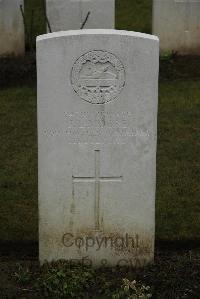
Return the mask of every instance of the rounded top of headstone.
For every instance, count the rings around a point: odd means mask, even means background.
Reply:
[[[143,33],[138,32],[121,30],[109,29],[83,29],[81,30],[72,30],[55,32],[41,35],[37,37],[37,42],[44,40],[62,37],[72,36],[85,35],[113,35],[126,36],[138,38],[151,40],[159,42],[159,38],[157,36]]]

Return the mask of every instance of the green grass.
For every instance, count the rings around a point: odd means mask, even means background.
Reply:
[[[164,240],[190,240],[200,239],[200,212],[199,193],[200,189],[198,180],[200,176],[199,165],[199,146],[198,139],[199,135],[200,103],[200,81],[187,81],[165,82],[160,85],[158,131],[157,179],[157,211],[156,216],[157,234],[157,238]]]
[[[0,240],[22,240],[37,239],[37,162],[36,123],[36,92],[32,89],[24,87],[25,88],[12,88],[1,90],[0,95],[1,110],[0,112],[1,126],[0,136],[1,140],[0,161],[0,204],[1,206],[0,221],[1,228],[0,233]]]
[[[117,0],[116,3],[116,29],[128,30],[137,31],[145,33],[151,33],[152,21],[152,0]]]
[[[161,81],[160,86],[158,128],[157,180],[156,213],[156,239],[161,240],[168,240],[172,241],[181,240],[200,240],[200,227],[199,178],[199,150],[198,137],[200,102],[200,81],[180,80],[176,81]],[[37,200],[37,153],[36,130],[36,89],[27,87],[17,88],[8,88],[0,91],[1,117],[1,124],[0,179],[1,183],[0,190],[1,194],[0,199],[1,210],[0,217],[0,240],[10,240],[14,241],[27,240],[37,240],[38,221]]]
[[[199,251],[193,250],[194,251],[172,252],[165,252],[156,254],[155,264],[142,269],[125,268],[121,267],[117,268],[109,268],[105,267],[98,269],[93,269],[81,266],[69,266],[69,263],[62,261],[48,265],[47,263],[40,268],[37,261],[24,261],[17,265],[14,261],[0,262],[1,267],[0,276],[0,290],[1,298],[59,298],[99,298],[112,299],[117,298],[121,299],[134,298],[148,298],[146,297],[130,297],[123,291],[122,284],[122,279],[126,278],[131,281],[135,280],[151,289],[147,292],[153,294],[152,299],[156,299],[199,298],[200,290],[200,278],[199,274],[200,260],[200,256]],[[123,292],[124,296],[114,297],[112,296]]]

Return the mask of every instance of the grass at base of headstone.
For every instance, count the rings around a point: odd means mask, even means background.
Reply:
[[[40,267],[37,261],[26,260],[21,262],[6,260],[1,260],[0,265],[2,270],[0,273],[0,293],[3,298],[85,298],[108,298],[112,299],[116,298],[120,299],[135,298],[150,298],[141,294],[152,295],[152,298],[159,298],[163,299],[168,298],[172,299],[181,298],[199,298],[200,292],[200,278],[199,274],[200,260],[200,248],[192,251],[179,251],[167,252],[169,251],[156,252],[155,263],[145,268],[135,269],[131,267],[115,267],[113,268],[103,267],[99,269],[94,269],[87,267],[70,265],[67,261],[61,261],[49,264],[45,264]],[[125,285],[129,287],[129,291],[125,292]],[[137,296],[130,297],[137,292]]]
[[[180,81],[164,81],[160,83],[159,98],[158,131],[157,174],[156,217],[156,239],[167,241],[185,241],[189,240],[200,241],[199,171],[199,149],[198,138],[200,102],[200,81],[178,80]],[[0,240],[17,242],[30,240],[37,241],[38,237],[37,180],[37,145],[36,130],[37,126],[36,119],[36,90],[28,87],[2,89],[0,93],[1,117],[0,135],[1,139],[0,162],[0,203],[1,207],[0,218]]]

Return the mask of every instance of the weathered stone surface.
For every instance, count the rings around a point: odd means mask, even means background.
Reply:
[[[52,32],[66,30],[76,29],[80,29],[87,16],[88,12],[90,12],[88,19],[83,29],[95,29],[100,28],[111,29],[115,27],[115,0],[46,0],[46,8],[47,14],[51,28]]]
[[[181,54],[195,54],[200,55],[200,0],[154,0],[153,5],[153,33],[159,37],[160,41],[160,46],[161,52],[172,51],[177,52]]]
[[[0,55],[11,54],[17,54],[15,55],[23,54],[25,49],[24,30],[23,20],[20,9],[20,5],[23,5],[23,0],[0,0]]]
[[[47,34],[37,38],[38,99],[39,192],[40,232],[39,237],[41,262],[60,259],[75,260],[96,266],[105,263],[113,266],[118,265],[140,266],[153,261],[154,249],[156,157],[157,113],[157,97],[159,50],[158,39],[154,36],[131,32],[111,30],[81,30]]]

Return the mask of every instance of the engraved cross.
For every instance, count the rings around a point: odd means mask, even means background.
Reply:
[[[98,230],[100,229],[100,183],[103,182],[122,182],[122,176],[104,177],[100,176],[100,152],[99,150],[95,150],[95,176],[93,177],[80,177],[72,176],[73,183],[85,182],[86,183],[92,182],[95,183],[95,205],[94,209],[95,217],[95,229]]]

